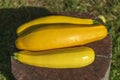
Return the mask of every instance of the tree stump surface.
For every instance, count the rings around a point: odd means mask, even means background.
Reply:
[[[83,45],[86,46],[93,48],[95,50],[96,58],[95,56],[95,61],[91,64],[88,66],[82,68],[66,69],[53,69],[47,68],[35,67],[28,65],[26,65],[17,61],[13,59],[13,56],[11,56],[11,62],[12,72],[16,79],[17,80],[109,80],[109,74],[111,62],[112,52],[112,44],[111,37],[108,33],[108,36],[101,40],[87,44],[88,45]],[[78,14],[78,15],[70,13],[66,14],[62,13],[61,15],[68,15],[68,16],[72,15],[76,17],[81,17],[81,14]],[[87,17],[94,18],[96,17],[89,15],[87,15]],[[82,15],[83,18],[86,17],[86,15]]]

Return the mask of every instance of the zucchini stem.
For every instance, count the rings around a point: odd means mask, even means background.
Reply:
[[[16,61],[18,58],[18,53],[16,52],[15,51],[13,57]]]
[[[99,24],[99,21],[95,20],[93,20],[93,24]]]

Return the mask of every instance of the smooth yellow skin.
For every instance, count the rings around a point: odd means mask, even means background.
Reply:
[[[51,16],[49,16],[36,19],[24,24],[19,27],[18,26],[17,33],[18,35],[23,31],[28,28],[32,26],[32,25],[45,24],[58,23],[65,23],[78,24],[92,24],[95,22],[91,19],[86,19],[74,17],[67,16],[53,15]]]
[[[73,46],[82,45],[92,42],[99,40],[100,40],[106,37],[107,33],[107,30],[105,26],[103,25],[86,26],[79,25],[63,24],[59,25],[61,24],[55,24],[53,25],[47,25],[41,28],[34,30],[30,33],[26,35],[18,37],[15,43],[17,48],[20,49],[35,51],[46,50],[58,48],[68,47]]]
[[[73,48],[69,48],[54,50],[48,51],[38,52],[22,51],[18,52],[17,56],[17,60],[23,63],[34,66],[40,67],[55,68],[78,68],[82,67],[87,66],[93,62],[95,58],[95,54],[93,49],[88,47],[75,47]]]

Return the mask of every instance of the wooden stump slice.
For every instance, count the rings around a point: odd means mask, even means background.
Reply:
[[[12,72],[16,79],[17,80],[109,80],[109,75],[111,59],[112,44],[110,35],[107,36],[107,37],[99,41],[98,41],[85,45],[86,46],[90,47],[94,49],[96,54],[95,61],[90,65],[82,68],[68,69],[53,69],[45,68],[35,67],[23,64],[19,62],[14,60],[12,56],[11,55],[11,60]],[[62,15],[68,15],[70,16],[72,14],[72,16],[80,17],[81,15],[82,14],[78,15],[80,14],[75,15],[77,14],[68,13],[68,14],[63,13],[59,13]],[[86,17],[86,14],[81,16],[85,17],[84,16]],[[87,16],[87,17],[92,17],[91,16]],[[93,19],[95,17],[93,16],[92,16]]]

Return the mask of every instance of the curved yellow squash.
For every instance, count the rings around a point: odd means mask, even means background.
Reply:
[[[94,20],[90,19],[86,19],[74,17],[67,16],[53,15],[51,16],[49,16],[36,19],[24,24],[19,27],[18,27],[17,31],[17,35],[18,35],[23,31],[28,28],[34,25],[42,24],[46,24],[57,23],[65,23],[78,24],[93,24],[94,22]]]
[[[55,50],[39,52],[22,51],[21,51],[17,53],[17,55],[15,54],[14,58],[23,63],[34,66],[40,67],[55,68],[78,68],[82,67],[87,66],[93,62],[95,58],[95,54],[93,49],[88,47],[75,47],[73,48],[68,48]]]
[[[51,24],[53,25],[48,25],[41,27],[43,28],[38,28],[35,30],[34,30],[30,33],[29,34],[18,37],[16,41],[16,47],[19,49],[29,50],[33,51],[46,50],[58,48],[61,48],[73,46],[82,45],[92,42],[103,39],[107,34],[107,30],[105,26],[103,25],[86,26],[79,25],[63,24],[59,25],[61,24]]]

